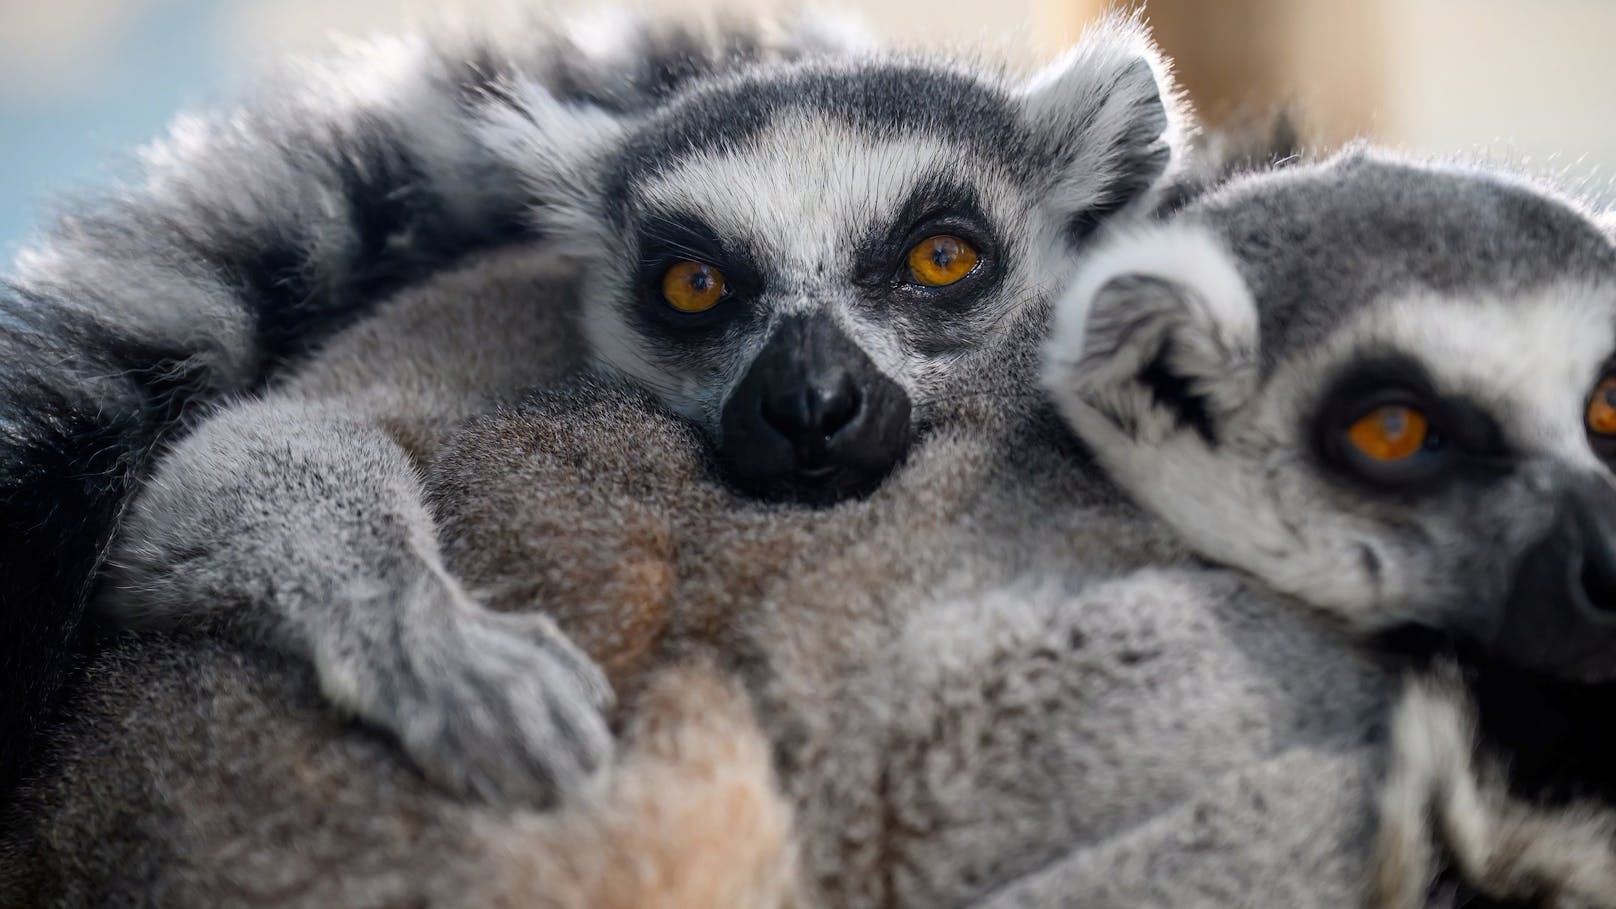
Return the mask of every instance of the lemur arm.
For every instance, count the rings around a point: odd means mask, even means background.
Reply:
[[[323,405],[285,396],[233,406],[205,422],[167,454],[133,505],[119,535],[102,595],[106,611],[122,620],[191,624],[214,619],[247,640],[264,642],[312,664],[322,690],[334,703],[393,735],[417,766],[450,789],[505,803],[546,801],[577,786],[610,753],[611,737],[600,711],[612,698],[603,674],[540,613],[497,613],[482,607],[446,572],[414,464],[374,418],[343,402]]]

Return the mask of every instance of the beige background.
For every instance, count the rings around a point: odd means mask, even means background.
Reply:
[[[1287,102],[1302,112],[1310,136],[1325,145],[1359,134],[1420,151],[1513,160],[1535,169],[1564,171],[1602,187],[1616,160],[1616,118],[1609,116],[1616,85],[1616,0],[1148,0],[1147,13],[1205,116],[1217,120]],[[155,133],[176,108],[224,98],[226,87],[266,57],[319,47],[334,33],[366,33],[459,15],[496,23],[519,8],[515,0],[54,0],[0,0],[0,244],[19,231],[41,197],[100,173],[90,164]],[[1073,40],[1107,0],[874,0],[839,4],[896,41],[971,46],[1030,59],[1049,57]],[[601,6],[576,0],[529,0],[525,5],[565,12]],[[693,7],[692,0],[640,0],[635,5],[676,13]],[[723,8],[781,7],[772,0],[718,0]]]

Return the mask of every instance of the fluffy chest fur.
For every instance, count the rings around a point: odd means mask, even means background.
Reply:
[[[707,651],[747,683],[797,817],[806,868],[828,905],[941,905],[982,898],[1049,900],[1084,892],[1123,903],[1208,896],[1207,892],[1150,890],[1173,883],[1095,874],[1119,852],[1175,854],[1174,836],[1222,843],[1218,867],[1232,900],[1252,887],[1305,902],[1355,899],[1363,873],[1386,680],[1380,669],[1306,611],[1234,574],[1196,566],[1160,527],[1099,482],[1061,430],[1020,406],[980,407],[929,439],[887,486],[869,499],[819,511],[743,504],[718,489],[688,431],[612,390],[584,387],[542,398],[521,410],[477,421],[447,449],[432,478],[455,568],[509,610],[543,601],[629,692],[657,665]],[[588,490],[584,508],[566,507],[557,490]]]

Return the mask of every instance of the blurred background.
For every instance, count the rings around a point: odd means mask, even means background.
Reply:
[[[1608,116],[1616,89],[1616,0],[1146,0],[1146,13],[1201,113],[1213,123],[1247,117],[1284,103],[1300,113],[1307,139],[1323,147],[1360,135],[1419,151],[1510,161],[1603,188],[1616,164],[1616,120]],[[514,0],[0,0],[0,255],[8,259],[28,230],[66,192],[115,175],[131,148],[158,135],[175,111],[226,101],[264,61],[289,52],[316,51],[335,34],[359,35],[436,21],[446,14],[498,20],[515,12]],[[868,0],[839,5],[866,18],[882,35],[904,42],[972,47],[1030,62],[1049,57],[1070,43],[1110,0]],[[631,5],[676,12],[700,6],[745,9],[788,5],[774,0],[639,0]],[[585,5],[574,0],[525,0],[564,13]]]

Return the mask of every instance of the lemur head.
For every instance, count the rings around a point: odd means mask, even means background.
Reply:
[[[1616,679],[1616,252],[1596,223],[1570,202],[1521,181],[1470,169],[1409,163],[1364,150],[1321,164],[1237,179],[1154,228],[1113,241],[1084,267],[1056,311],[1045,382],[1072,424],[1118,481],[1208,558],[1250,571],[1276,587],[1376,630],[1414,623],[1452,633],[1520,665],[1583,681]]]
[[[1018,324],[1047,313],[1047,286],[1098,222],[1145,209],[1176,158],[1181,133],[1175,97],[1152,45],[1136,24],[1117,20],[1091,32],[1080,47],[1028,81],[1018,82],[959,66],[875,53],[761,66],[700,83],[641,121],[629,122],[558,103],[533,86],[510,85],[487,110],[487,137],[527,178],[541,230],[583,262],[582,323],[599,365],[648,389],[707,434],[737,486],[759,496],[826,502],[869,491],[902,459],[913,437],[934,421],[971,357]]]

